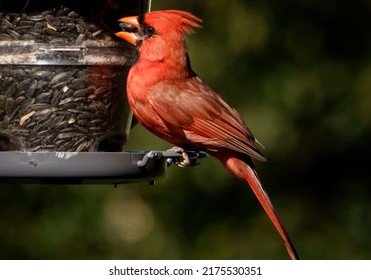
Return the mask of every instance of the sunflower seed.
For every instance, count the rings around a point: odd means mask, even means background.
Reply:
[[[59,102],[58,105],[63,105],[68,103],[74,100],[74,98],[72,97],[68,97],[64,99]]]
[[[51,95],[51,91],[45,91],[47,92],[42,92],[38,94],[35,98],[37,101],[45,102],[48,102],[49,98],[50,100]]]
[[[28,19],[32,21],[41,21],[45,19],[45,16],[41,14],[40,15],[36,15],[28,16],[27,20]]]
[[[56,74],[52,79],[49,84],[56,84],[66,80],[71,76],[71,73],[69,72],[63,72]]]
[[[26,98],[20,106],[20,112],[22,112],[26,110],[30,110],[31,105],[34,104],[35,100],[34,98],[27,98],[27,100]]]
[[[32,97],[35,91],[37,84],[37,80],[35,80],[28,86],[30,87],[26,90],[25,95],[25,96],[29,98]]]

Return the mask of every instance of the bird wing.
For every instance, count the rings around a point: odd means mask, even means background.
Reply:
[[[256,142],[254,136],[235,109],[231,108],[222,98],[206,85],[202,81],[197,75],[181,82],[175,82],[163,81],[159,83],[147,93],[147,99],[149,104],[158,116],[167,127],[165,131],[171,131],[178,136],[183,135],[183,139],[185,145],[192,144],[198,148],[212,150],[227,149],[250,156],[263,161],[265,158],[255,145]]]

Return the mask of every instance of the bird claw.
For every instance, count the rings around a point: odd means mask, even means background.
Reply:
[[[190,158],[188,154],[183,148],[177,147],[173,147],[173,148],[166,150],[173,152],[178,153],[182,155],[182,158],[173,158],[168,160],[170,160],[169,164],[172,163],[173,163],[179,167],[187,167],[191,166],[192,167],[199,164],[197,161],[197,158],[193,159]]]

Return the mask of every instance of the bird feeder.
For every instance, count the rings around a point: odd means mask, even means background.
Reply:
[[[125,88],[126,76],[133,60],[133,51],[127,43],[117,40],[113,34],[117,29],[117,19],[123,16],[143,13],[149,9],[148,1],[136,1],[118,0],[114,1],[94,0],[87,5],[81,1],[38,1],[27,0],[15,3],[8,1],[4,3],[0,2],[0,168],[0,182],[49,183],[126,183],[136,181],[153,180],[165,174],[168,159],[180,157],[179,153],[165,152],[125,151],[132,123],[132,115],[126,99]]]

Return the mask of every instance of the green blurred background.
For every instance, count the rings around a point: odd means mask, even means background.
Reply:
[[[371,1],[301,0],[261,1],[255,0],[203,1],[153,0],[153,9],[180,9],[190,11],[204,20],[203,27],[187,38],[193,69],[214,89],[239,111],[259,141],[263,143],[268,162],[256,164],[263,183],[285,224],[302,259],[371,259],[371,216],[369,164],[371,129]],[[234,178],[214,159],[208,158],[195,168],[169,167],[167,176],[158,181],[155,187],[150,187],[146,182],[115,187],[108,185],[80,186],[36,186],[14,185],[0,187],[0,259],[287,259],[288,255],[278,234],[247,185]],[[131,132],[128,149],[165,150],[171,146],[151,135],[138,125]]]

